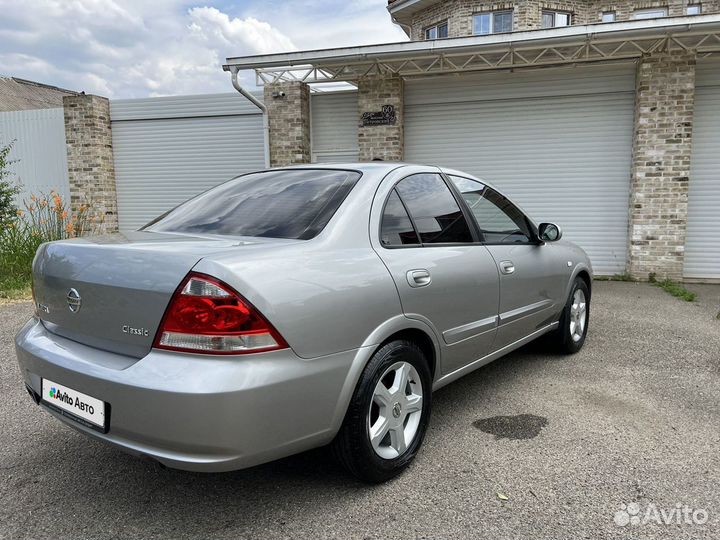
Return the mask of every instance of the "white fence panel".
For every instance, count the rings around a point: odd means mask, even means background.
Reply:
[[[13,144],[9,159],[14,160],[10,167],[15,179],[21,184],[22,190],[18,197],[18,203],[34,194],[55,190],[65,198],[69,198],[69,187],[66,146],[63,112],[62,108],[0,112],[0,145]]]

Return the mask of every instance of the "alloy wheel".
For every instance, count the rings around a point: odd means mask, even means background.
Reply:
[[[587,318],[587,304],[585,294],[581,289],[577,289],[574,293],[572,303],[570,308],[569,327],[570,334],[574,342],[577,342],[581,340],[584,334]]]
[[[416,369],[408,362],[400,361],[389,367],[380,378],[375,388],[368,413],[368,429],[371,445],[378,456],[385,459],[391,459],[401,456],[412,443],[417,434],[423,412],[423,392],[421,379]]]

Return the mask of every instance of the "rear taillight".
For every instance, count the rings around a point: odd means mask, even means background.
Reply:
[[[287,348],[287,344],[272,326],[256,309],[229,286],[207,275],[193,273],[188,276],[172,298],[159,329],[154,346],[157,348],[198,353],[217,354],[237,354],[261,352]]]

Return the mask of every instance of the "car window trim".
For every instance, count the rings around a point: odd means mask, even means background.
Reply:
[[[386,249],[411,248],[422,247],[422,243],[415,223],[399,193],[397,191],[394,184],[392,188],[386,197],[382,207],[380,216],[379,233],[378,238],[382,247]],[[412,244],[384,245],[382,241],[382,230],[385,213],[388,202],[393,193],[397,196],[410,221],[418,243]]]
[[[541,245],[543,242],[539,240],[538,234],[532,222],[526,214],[509,198],[495,189],[476,179],[456,174],[451,175],[447,174],[448,180],[452,185],[453,191],[461,198],[463,206],[471,215],[473,224],[482,239],[481,244],[487,246],[516,245]],[[509,201],[512,205],[522,216],[531,235],[530,241],[526,242],[515,242],[511,243],[495,242],[487,242],[477,221],[469,206],[463,197],[461,192],[454,184],[449,176],[453,176],[481,184],[484,188],[479,196],[484,197],[485,192],[489,190]]]
[[[420,175],[431,174],[438,175],[445,184],[454,199],[465,219],[472,237],[474,241],[468,242],[456,242],[428,243],[422,242],[422,238],[417,231],[418,237],[421,241],[422,247],[470,245],[480,244],[480,238],[477,233],[477,232],[468,220],[468,216],[462,203],[459,201],[456,193],[450,185],[448,185],[448,180],[440,169],[439,171],[420,172],[410,174],[399,180],[394,184],[393,189],[396,189],[397,184],[410,177]],[[415,224],[412,214],[407,210],[410,218],[413,222]],[[402,202],[402,196],[399,191],[397,192]],[[403,204],[407,207],[403,200]]]
[[[466,217],[472,225],[471,228],[474,232],[474,235],[477,240],[476,244],[483,245],[487,245],[483,234],[472,211],[459,190],[450,177],[451,175],[442,172],[441,174],[445,179],[446,185],[447,183]],[[479,181],[456,175],[453,175],[467,180],[474,181],[483,184],[483,193],[487,186]]]
[[[467,208],[463,200],[458,200],[458,196],[456,191],[442,171],[427,171],[425,172],[417,172],[409,174],[401,178],[394,182],[384,201],[380,221],[378,233],[378,239],[382,247],[386,249],[401,249],[431,247],[447,247],[473,245],[482,245],[481,238],[478,234],[477,225],[472,221],[468,221]],[[469,242],[424,243],[419,233],[414,219],[400,193],[396,188],[399,183],[410,177],[425,174],[436,174],[441,178],[455,200],[468,225],[473,241]],[[416,236],[420,242],[419,244],[414,244],[391,246],[384,246],[380,240],[382,231],[382,220],[387,203],[390,196],[394,190],[404,207],[413,226]]]
[[[508,197],[489,186],[485,185],[483,192],[483,196],[486,191],[489,190],[509,202],[522,217],[530,234],[529,242],[514,242],[510,243],[498,242],[487,243],[486,245],[537,245],[539,244],[536,231],[535,231],[531,221],[525,213],[510,199]]]

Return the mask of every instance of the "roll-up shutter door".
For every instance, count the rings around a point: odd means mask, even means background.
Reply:
[[[319,93],[311,95],[312,162],[316,163],[351,162],[358,161],[358,109],[357,92],[353,91],[347,92],[335,92]]]
[[[519,204],[538,222],[552,221],[563,227],[565,237],[587,250],[597,274],[623,273],[626,265],[629,192],[633,130],[635,64],[616,64],[579,67],[449,76],[407,81],[405,87],[405,161],[445,166],[467,171],[493,184]]]
[[[122,100],[111,101],[112,134],[117,188],[119,226],[121,230],[134,230],[189,198],[240,174],[264,168],[264,160],[262,116],[258,108],[237,93]]]
[[[720,279],[720,59],[698,60],[696,71],[696,86],[693,131],[693,145],[688,201],[688,224],[685,250],[684,277],[689,278]]]

